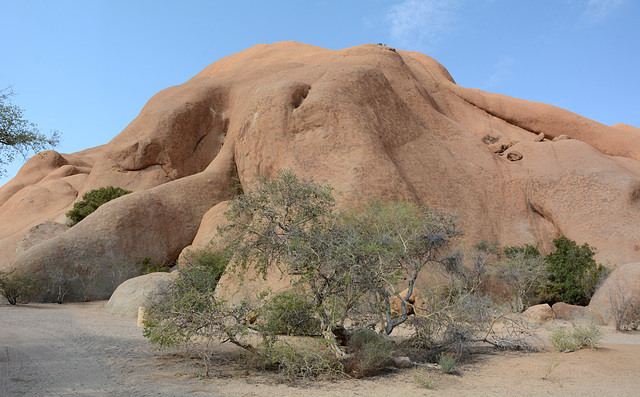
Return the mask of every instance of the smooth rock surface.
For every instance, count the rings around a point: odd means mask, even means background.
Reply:
[[[542,325],[546,323],[554,321],[554,313],[550,305],[546,304],[541,304],[532,306],[527,309],[523,314],[526,319],[533,324],[538,325]]]
[[[156,272],[129,279],[123,283],[114,291],[105,308],[106,312],[114,316],[137,318],[139,311],[139,307],[144,307],[158,299],[162,299],[172,281],[177,277],[178,272],[167,273],[165,272]]]

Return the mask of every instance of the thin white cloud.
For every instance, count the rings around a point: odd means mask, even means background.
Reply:
[[[502,84],[508,81],[511,76],[512,67],[515,63],[513,58],[504,56],[494,67],[494,72],[483,85],[479,88],[483,90],[489,90],[498,87]]]
[[[432,43],[437,41],[451,30],[455,19],[455,12],[458,7],[459,0],[406,0],[390,8],[387,16],[390,23],[390,33],[395,45],[407,46],[413,49],[417,46],[425,45],[427,41]]]
[[[615,13],[627,0],[589,0],[585,9],[581,16],[582,20],[588,23],[598,23],[604,21]]]

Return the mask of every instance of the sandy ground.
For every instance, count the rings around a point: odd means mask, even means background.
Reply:
[[[477,356],[473,362],[463,365],[457,375],[444,375],[426,368],[394,371],[385,375],[362,380],[345,379],[331,382],[313,382],[294,386],[278,384],[275,376],[246,371],[231,364],[226,366],[223,377],[204,380],[195,374],[202,371],[199,361],[155,350],[142,336],[142,329],[136,326],[136,320],[109,316],[103,311],[104,301],[78,304],[32,304],[15,307],[0,304],[0,396],[276,396],[280,397],[297,396],[475,396],[535,396],[546,395],[569,396],[640,396],[640,333],[621,334],[608,327],[602,348],[562,354],[555,353],[550,346],[542,346],[542,352],[525,354],[494,352]],[[420,388],[414,380],[417,371],[422,377],[434,381],[433,389]],[[234,351],[222,351],[221,356],[234,356]],[[549,330],[541,329],[542,340]]]

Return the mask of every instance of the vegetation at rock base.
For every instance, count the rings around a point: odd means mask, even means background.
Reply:
[[[500,279],[509,285],[514,294],[515,310],[521,312],[528,306],[540,303],[549,303],[564,302],[569,304],[586,306],[597,288],[609,274],[611,270],[595,261],[595,249],[586,243],[580,246],[574,241],[563,236],[553,240],[556,250],[543,257],[537,247],[530,245],[507,247],[503,249],[506,259],[500,263],[497,274]]]
[[[406,303],[412,294],[416,278],[420,270],[429,263],[438,263],[444,260],[443,251],[459,233],[452,215],[423,208],[411,203],[387,203],[376,201],[366,204],[362,209],[337,213],[331,187],[300,178],[286,170],[273,179],[260,178],[257,187],[231,201],[227,215],[230,224],[222,233],[234,255],[234,268],[242,278],[251,265],[264,279],[270,271],[277,271],[308,292],[324,336],[337,354],[344,354],[335,340],[333,329],[343,327],[347,317],[357,326],[378,327],[383,334],[388,335],[408,318]],[[392,316],[391,299],[399,294],[398,285],[405,280],[408,284],[407,294],[401,297],[401,313],[396,318]]]
[[[518,312],[522,312],[527,307],[537,303],[537,298],[536,294],[540,288],[546,285],[548,279],[547,264],[536,248],[530,245],[526,245],[522,247],[507,247],[503,250],[507,258],[504,262],[500,263],[498,271],[498,277],[506,283],[514,293],[514,309]]]
[[[232,310],[226,308],[225,303],[216,297],[215,289],[229,261],[228,257],[218,252],[212,251],[207,251],[196,255],[200,260],[189,264],[180,270],[179,274],[168,290],[164,299],[156,302],[147,308],[143,333],[150,341],[163,347],[181,346],[190,349],[195,349],[205,363],[207,377],[209,373],[209,354],[212,346],[223,341],[226,335],[235,339],[236,333],[236,323],[243,325],[245,321],[241,314],[247,314],[240,309]],[[233,317],[239,315],[238,319]]]
[[[18,303],[28,303],[29,301],[40,293],[41,285],[39,279],[33,275],[19,273],[15,270],[10,271],[0,271],[0,294],[6,298],[11,305],[15,305]]]
[[[24,111],[18,106],[12,104],[10,98],[15,95],[11,86],[0,90],[0,176],[3,176],[6,171],[2,166],[10,163],[19,155],[26,159],[29,153],[41,151],[49,147],[55,147],[59,142],[59,131],[52,131],[49,137],[40,132],[36,124],[30,122],[24,118]]]
[[[611,286],[608,295],[609,305],[614,322],[617,331],[636,331],[640,326],[640,297],[634,295],[620,285],[623,281],[617,281],[615,285]]]
[[[219,230],[221,244],[205,254],[206,262],[185,266],[168,292],[168,298],[149,307],[144,335],[159,346],[182,346],[198,353],[204,361],[208,375],[211,346],[228,341],[250,352],[260,367],[275,369],[286,379],[315,377],[325,373],[347,373],[354,377],[375,374],[385,368],[397,347],[389,337],[397,327],[404,324],[412,330],[411,348],[448,352],[457,359],[464,356],[474,343],[487,343],[502,349],[531,349],[524,341],[521,327],[481,293],[484,269],[478,256],[471,267],[465,265],[464,255],[452,250],[453,243],[461,233],[452,214],[426,208],[413,203],[372,201],[357,209],[336,210],[331,187],[298,177],[290,171],[282,171],[274,178],[259,177],[256,185],[230,202],[227,214],[228,226]],[[223,272],[229,273],[240,286],[274,274],[291,283],[291,291],[275,294],[268,288],[232,305],[218,296],[216,286]],[[420,309],[412,305],[418,275],[426,266],[442,275],[423,295],[430,297]],[[312,335],[295,339],[280,335]]]
[[[95,211],[100,206],[112,200],[132,192],[118,187],[110,186],[92,190],[84,194],[81,201],[75,202],[72,209],[65,214],[69,220],[68,225],[73,226]]]
[[[595,250],[586,243],[580,246],[574,241],[563,236],[552,241],[556,250],[545,257],[549,274],[549,282],[544,290],[547,300],[553,302],[564,302],[570,304],[586,306],[599,285],[610,272],[608,268],[601,264],[597,264],[594,258]]]

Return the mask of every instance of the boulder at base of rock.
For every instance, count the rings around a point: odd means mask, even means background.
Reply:
[[[552,307],[553,313],[556,319],[571,321],[582,321],[591,322],[602,325],[604,323],[600,315],[595,311],[583,306],[572,305],[562,302],[557,302]]]
[[[404,289],[399,295],[400,297],[396,296],[391,299],[391,307],[392,317],[396,318],[402,315],[402,309],[400,296],[401,297],[405,298],[408,292],[408,289]],[[406,308],[407,310],[407,314],[411,315],[415,313],[414,306],[416,302],[416,289],[415,287],[412,293],[407,302]]]
[[[109,300],[105,308],[108,313],[115,316],[135,318],[138,316],[138,311],[140,306],[146,306],[157,299],[161,299],[166,292],[169,285],[177,277],[178,272],[167,273],[163,272],[156,272],[130,279],[121,284],[115,291]]]
[[[640,263],[629,263],[615,269],[596,292],[590,301],[589,308],[599,313],[605,323],[609,325],[614,325],[614,315],[612,308],[616,310],[623,310],[626,305],[631,305],[635,302],[640,302]]]
[[[547,303],[529,307],[523,314],[526,319],[533,324],[539,325],[543,325],[545,323],[550,322],[554,320],[554,313],[552,309]]]
[[[403,356],[401,357],[394,357],[392,360],[394,364],[395,367],[400,368],[410,368],[412,367],[412,363],[409,357]]]

